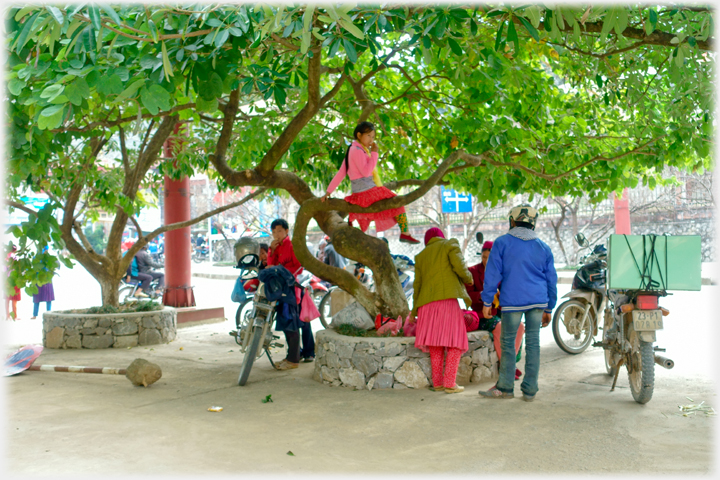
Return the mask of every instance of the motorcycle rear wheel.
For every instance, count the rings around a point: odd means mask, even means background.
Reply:
[[[192,260],[196,263],[201,263],[203,260],[200,255],[192,255]]]
[[[653,343],[640,340],[640,335],[634,330],[632,322],[628,325],[627,337],[631,347],[630,358],[630,362],[626,362],[631,393],[637,403],[644,404],[650,401],[652,397],[654,388],[654,356]]]
[[[257,357],[257,355],[263,335],[263,329],[262,325],[255,325],[253,328],[251,341],[245,353],[241,367],[238,383],[239,386],[244,386],[247,381],[254,362]]]
[[[592,310],[588,312],[588,316],[584,326],[578,325],[584,313],[586,305],[585,303],[575,299],[569,299],[558,307],[553,316],[552,325],[553,336],[558,346],[566,353],[575,355],[584,352],[592,342],[595,320]]]
[[[124,287],[119,290],[118,295],[119,303],[121,304],[125,303],[129,299],[133,301],[137,300],[133,296],[134,287],[131,285]]]

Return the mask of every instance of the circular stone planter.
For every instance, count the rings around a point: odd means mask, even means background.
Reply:
[[[146,312],[142,312],[107,314],[82,314],[47,312],[43,314],[43,346],[47,348],[86,348],[91,349],[112,348],[124,348],[142,345],[152,345],[171,342],[177,336],[176,309],[166,307],[161,310]]]
[[[387,389],[422,388],[431,385],[431,370],[429,354],[414,347],[415,337],[356,337],[341,335],[330,328],[316,333],[316,358],[313,379],[320,382],[334,386],[374,389]],[[468,333],[469,349],[461,358],[456,381],[460,386],[470,383],[478,383],[496,378],[498,374],[498,359],[489,332],[480,330]]]

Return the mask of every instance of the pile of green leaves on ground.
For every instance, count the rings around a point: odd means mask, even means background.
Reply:
[[[75,309],[62,312],[63,313],[95,314],[105,314],[130,313],[157,311],[162,309],[164,305],[151,301],[143,302],[121,304],[117,307],[110,305],[89,307],[88,309]]]

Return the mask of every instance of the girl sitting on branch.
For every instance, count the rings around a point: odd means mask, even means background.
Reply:
[[[348,149],[343,163],[328,187],[327,192],[320,200],[324,202],[338,186],[347,175],[351,180],[351,195],[344,198],[346,202],[366,208],[378,201],[395,197],[395,193],[380,184],[375,178],[378,159],[378,146],[374,141],[376,133],[374,125],[369,122],[361,122],[355,129],[353,133],[354,140]],[[415,244],[421,243],[409,234],[408,222],[404,206],[375,213],[349,213],[349,220],[350,225],[357,221],[362,231],[367,232],[370,222],[374,221],[377,232],[385,231],[397,223],[401,230],[400,242]]]

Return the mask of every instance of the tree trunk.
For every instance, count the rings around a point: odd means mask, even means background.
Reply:
[[[114,280],[108,277],[103,278],[96,278],[101,287],[102,301],[102,306],[108,306],[119,307],[119,279]]]

